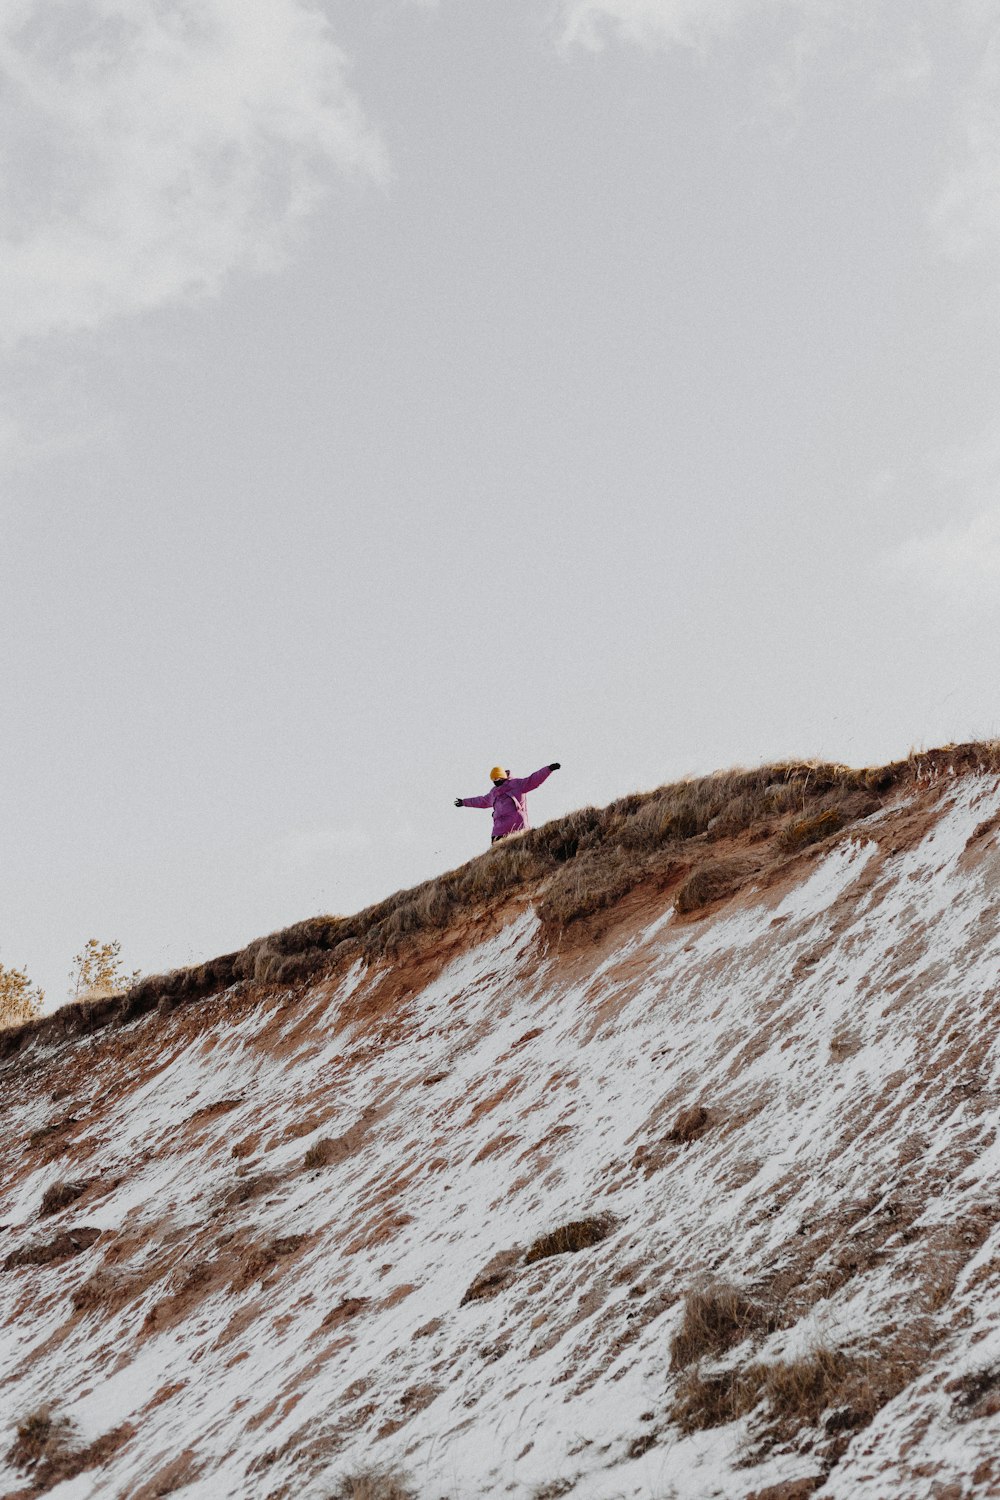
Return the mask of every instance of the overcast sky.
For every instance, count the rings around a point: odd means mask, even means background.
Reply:
[[[792,755],[879,762],[918,746],[1000,733],[997,587],[1000,573],[1000,0],[0,0],[0,482],[3,744],[0,963],[24,965],[58,1003],[72,956],[89,936],[120,938],[128,966],[153,971],[201,959],[318,911],[346,911],[462,861],[488,843],[489,816],[451,803],[484,790],[497,760],[522,775],[555,758],[564,768],[530,799],[535,821],[689,773]]]

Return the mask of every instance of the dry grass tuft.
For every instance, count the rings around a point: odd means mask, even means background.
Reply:
[[[708,1110],[700,1103],[681,1111],[667,1136],[667,1140],[673,1144],[689,1144],[706,1132],[711,1122]]]
[[[697,1367],[686,1371],[679,1381],[669,1408],[670,1419],[686,1434],[722,1426],[737,1420],[752,1410],[759,1400],[759,1387],[748,1381],[736,1371],[722,1371],[703,1374]]]
[[[927,1343],[905,1334],[889,1340],[876,1356],[861,1356],[820,1346],[792,1360],[752,1363],[742,1368],[704,1373],[698,1368],[688,1368],[677,1385],[670,1417],[687,1433],[727,1424],[761,1408],[759,1436],[769,1443],[791,1441],[803,1427],[816,1426],[825,1412],[829,1414],[824,1425],[827,1435],[851,1433],[869,1424],[883,1406],[898,1395],[918,1374]]]
[[[34,1243],[9,1253],[3,1262],[2,1269],[8,1270],[32,1266],[39,1266],[69,1259],[85,1251],[99,1238],[101,1230],[86,1226],[58,1233],[52,1240]]]
[[[58,1182],[50,1185],[43,1195],[39,1211],[39,1218],[51,1216],[74,1203],[82,1196],[92,1184],[93,1179]]]
[[[681,1324],[673,1336],[670,1346],[670,1366],[672,1370],[685,1368],[705,1356],[718,1356],[754,1334],[773,1331],[776,1321],[772,1313],[739,1287],[726,1283],[714,1283],[692,1290],[685,1298]]]
[[[472,1301],[489,1299],[498,1295],[512,1284],[523,1261],[522,1251],[517,1247],[497,1253],[477,1275],[462,1297],[460,1307]]]
[[[833,1062],[841,1062],[851,1057],[861,1050],[862,1044],[861,1040],[857,1033],[846,1031],[840,1031],[833,1036],[830,1041],[830,1057]]]
[[[382,1469],[368,1469],[343,1476],[329,1496],[329,1500],[416,1500],[416,1494],[406,1476],[396,1470]]]
[[[222,1196],[221,1207],[229,1208],[239,1206],[273,1192],[279,1187],[281,1179],[277,1174],[265,1172],[249,1174],[238,1179],[234,1186]]]
[[[953,1379],[945,1384],[944,1389],[953,1398],[952,1409],[955,1419],[960,1422],[996,1416],[1000,1411],[1000,1367],[993,1365]]]
[[[779,845],[788,852],[797,851],[840,831],[846,825],[847,817],[841,808],[829,808],[815,815],[791,820],[783,827],[779,835]]]
[[[238,1292],[245,1290],[258,1281],[262,1282],[279,1263],[297,1252],[308,1239],[306,1234],[296,1234],[276,1239],[262,1246],[252,1248],[242,1258],[230,1285],[231,1291]]]
[[[569,1253],[575,1253],[601,1242],[613,1231],[616,1221],[611,1215],[602,1215],[570,1223],[541,1236],[533,1242],[525,1253],[523,1263],[528,1265],[543,1259]]]
[[[71,1295],[71,1301],[75,1310],[82,1313],[99,1312],[106,1316],[112,1314],[141,1294],[144,1284],[142,1279],[113,1274],[100,1269],[75,1289]]]
[[[87,1470],[105,1465],[134,1435],[134,1428],[126,1424],[103,1435],[86,1447],[79,1447],[75,1426],[68,1418],[54,1415],[49,1407],[43,1406],[17,1423],[15,1438],[6,1456],[10,1464],[31,1474],[31,1493],[41,1493]]]
[[[72,1446],[75,1428],[68,1418],[54,1416],[50,1408],[44,1406],[25,1417],[17,1424],[15,1438],[6,1456],[9,1462],[17,1468],[30,1470],[43,1463],[50,1463],[63,1458]]]
[[[733,896],[743,887],[755,872],[754,864],[745,860],[734,859],[709,861],[697,867],[680,886],[674,898],[674,908],[681,916],[702,910],[719,901]]]

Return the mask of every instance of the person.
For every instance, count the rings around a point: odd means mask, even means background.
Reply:
[[[554,762],[525,778],[510,778],[510,771],[496,765],[490,772],[493,788],[481,797],[455,798],[455,806],[493,810],[492,843],[496,842],[513,834],[530,828],[526,806],[526,794],[541,785],[553,771],[560,769],[560,763]]]

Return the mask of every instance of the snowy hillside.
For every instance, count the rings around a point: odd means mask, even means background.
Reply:
[[[555,941],[538,916],[544,890],[504,896],[398,956],[284,986],[228,986],[213,997],[63,1041],[41,1034],[1,1064],[0,1491],[82,1497],[324,1497],[372,1466],[396,1468],[420,1500],[480,1497],[829,1497],[957,1500],[1000,1494],[1000,845],[1000,779],[970,772],[904,788],[874,811],[690,915],[675,910],[677,880],[630,891],[599,921],[573,923]]]

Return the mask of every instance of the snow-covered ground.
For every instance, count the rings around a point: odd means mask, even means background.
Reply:
[[[701,920],[678,919],[665,899],[607,938],[546,949],[531,905],[513,912],[498,935],[467,938],[447,966],[351,973],[294,999],[230,996],[11,1060],[0,1069],[3,1108],[0,1261],[84,1226],[101,1231],[80,1253],[0,1271],[0,1487],[16,1494],[31,1476],[4,1457],[19,1421],[43,1406],[73,1421],[79,1447],[124,1427],[112,1456],[51,1489],[60,1500],[179,1493],[193,1500],[330,1496],[341,1475],[375,1464],[398,1465],[422,1500],[567,1493],[584,1500],[737,1498],[825,1471],[823,1430],[762,1444],[760,1413],[685,1436],[670,1416],[679,1378],[669,1354],[688,1291],[709,1281],[735,1282],[766,1301],[778,1329],[726,1352],[708,1371],[830,1348],[873,1362],[908,1338],[920,1352],[906,1385],[840,1451],[817,1496],[963,1498],[1000,1494],[1000,1316],[1000,1042],[1000,850],[985,822],[1000,810],[997,778],[970,775],[902,804],[795,866],[783,885],[748,893]],[[612,1231],[590,1248],[525,1264],[520,1253],[545,1231],[607,1213]],[[39,1217],[44,1191],[66,1180],[89,1184],[67,1208]],[[686,1144],[669,1138],[679,1114],[699,1104],[708,1112],[703,1131]],[[494,1258],[502,1273],[495,1295],[462,1302],[465,1292]],[[306,1166],[306,1152],[329,1139],[326,1165]]]

